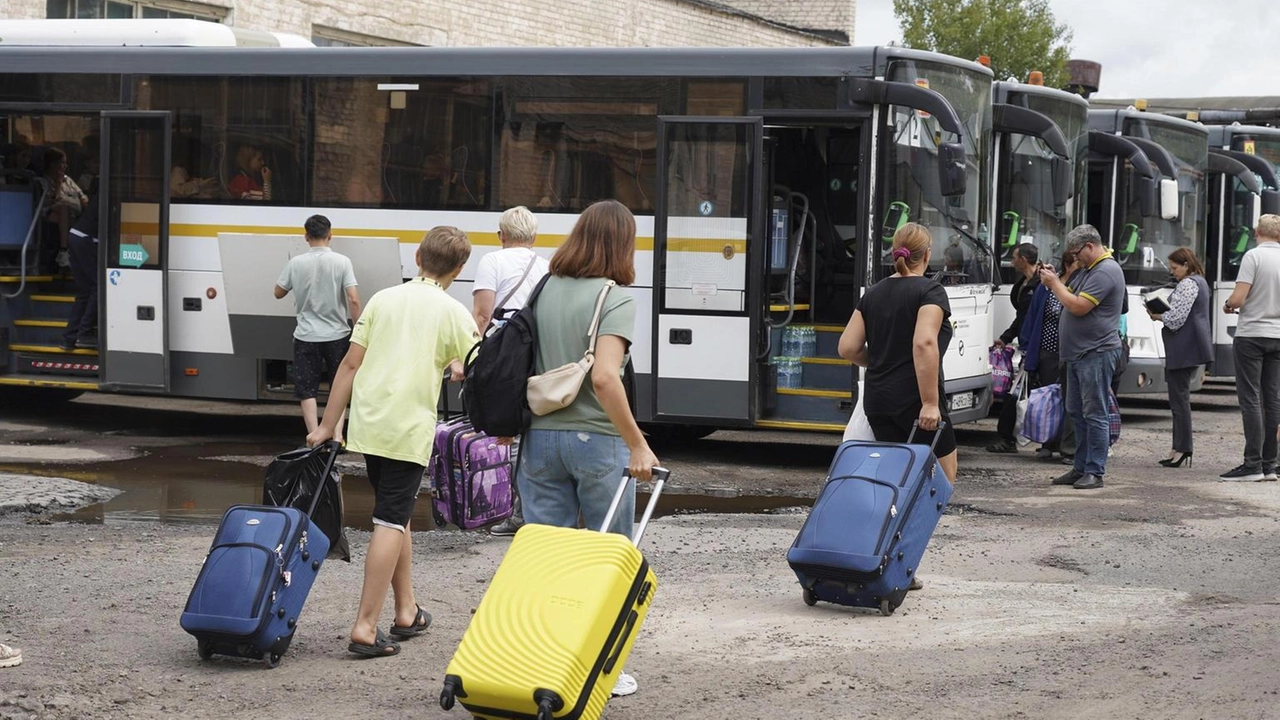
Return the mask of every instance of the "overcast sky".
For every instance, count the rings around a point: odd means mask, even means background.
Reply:
[[[1280,3],[1275,0],[1049,0],[1056,19],[1069,25],[1074,34],[1070,56],[1102,63],[1101,87],[1096,97],[1193,97],[1231,95],[1280,95]],[[878,45],[902,39],[892,10],[892,0],[857,0],[855,39],[856,45]],[[1236,60],[1232,68],[1223,67],[1222,60]]]

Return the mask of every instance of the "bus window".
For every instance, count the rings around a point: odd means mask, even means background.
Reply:
[[[838,78],[831,77],[793,78],[789,77],[768,77],[763,79],[764,107],[768,109],[811,109],[830,110],[836,108]]]
[[[0,75],[0,102],[52,104],[57,105],[92,104],[117,105],[121,103],[121,80],[118,74],[45,74],[7,72]]]
[[[685,95],[684,114],[694,116],[739,116],[744,114],[745,102],[745,83],[741,81],[697,81],[691,80],[685,84]]]
[[[450,79],[424,79],[320,78],[314,84],[315,139],[311,162],[311,203],[321,205],[350,205],[413,209],[482,208],[487,206],[492,135],[492,99],[488,80]]]
[[[173,199],[181,201],[213,201],[283,205],[303,204],[307,142],[306,122],[301,79],[262,77],[156,77],[138,80],[138,109],[172,111],[174,120],[174,175],[211,180],[200,192]]]
[[[523,204],[535,210],[577,212],[599,199],[617,199],[635,212],[652,213],[656,171],[656,115],[675,113],[679,103],[679,86],[675,81],[647,78],[511,78],[505,81],[502,112],[498,204],[503,207]]]

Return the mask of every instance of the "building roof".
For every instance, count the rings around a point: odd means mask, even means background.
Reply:
[[[856,0],[693,0],[697,4],[720,10],[762,19],[772,24],[817,35],[847,44],[852,43],[856,6]]]

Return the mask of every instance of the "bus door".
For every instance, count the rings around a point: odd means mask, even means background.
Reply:
[[[166,307],[169,207],[170,113],[120,111],[103,113],[101,138],[102,156],[99,190],[100,214],[100,343],[102,348],[104,389],[166,392],[170,385]]]
[[[656,420],[697,424],[749,424],[755,417],[756,347],[761,315],[748,299],[756,296],[763,251],[759,217],[762,118],[661,117],[659,121],[658,193],[654,232],[653,412]]]

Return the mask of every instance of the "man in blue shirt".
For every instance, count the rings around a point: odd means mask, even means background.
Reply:
[[[1093,226],[1085,224],[1074,228],[1066,237],[1066,250],[1074,253],[1083,267],[1080,278],[1073,278],[1072,287],[1067,287],[1050,267],[1041,270],[1041,281],[1063,306],[1059,327],[1060,356],[1068,365],[1068,377],[1065,401],[1066,410],[1074,423],[1078,440],[1073,469],[1052,481],[1058,485],[1070,485],[1081,490],[1101,488],[1110,444],[1108,410],[1110,386],[1122,354],[1121,339],[1117,331],[1125,303],[1126,288],[1123,272]]]

